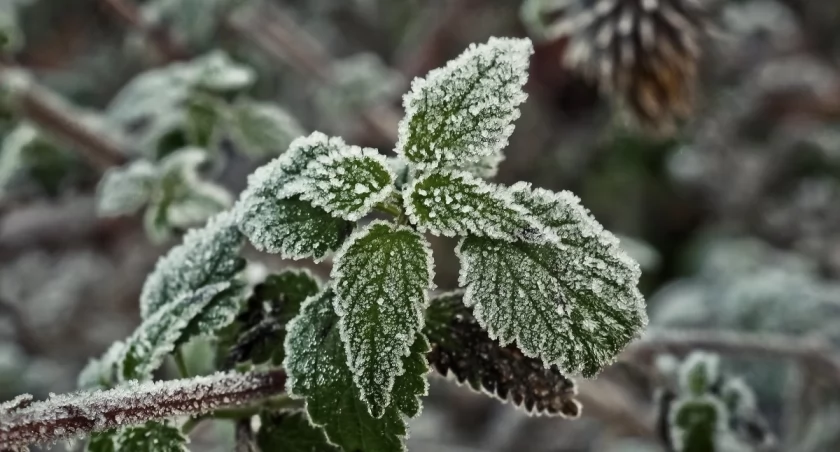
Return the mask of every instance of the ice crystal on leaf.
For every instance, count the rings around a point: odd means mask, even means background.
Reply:
[[[130,452],[190,452],[186,446],[187,439],[178,428],[166,424],[155,422],[150,422],[145,425],[123,429],[117,434],[113,438],[115,450]]]
[[[121,359],[119,376],[124,380],[147,380],[151,378],[152,372],[160,366],[167,355],[174,351],[176,344],[183,341],[185,332],[193,321],[197,320],[202,313],[209,307],[218,296],[224,296],[224,292],[231,287],[231,283],[223,282],[206,286],[195,291],[182,295],[177,301],[167,304],[156,311],[143,322],[126,342]]]
[[[338,452],[342,450],[329,443],[323,430],[310,422],[304,412],[297,411],[293,412],[267,413],[260,416],[261,426],[257,436],[257,442],[259,450],[266,451],[298,452]]]
[[[339,247],[347,237],[352,229],[353,224],[343,219],[334,217],[323,209],[301,199],[289,188],[301,175],[308,165],[318,158],[347,148],[342,140],[315,132],[309,136],[296,139],[287,152],[255,171],[248,179],[248,187],[235,208],[239,228],[256,248],[262,251],[281,254],[285,258],[295,259],[312,258],[319,260]]]
[[[353,374],[353,379],[374,416],[379,418],[390,403],[395,377],[404,373],[403,362],[423,325],[423,313],[428,303],[427,290],[432,287],[433,267],[430,247],[423,237],[410,229],[383,222],[376,221],[354,235],[336,255],[333,271],[335,298],[335,310],[339,317],[341,337],[345,344],[348,364]]]
[[[442,171],[429,173],[414,180],[405,191],[404,198],[405,210],[412,222],[421,231],[427,231],[437,235],[454,236],[474,235],[511,241],[522,240],[553,240],[553,234],[532,217],[527,210],[515,203],[512,195],[504,188],[495,186],[465,172]]]
[[[249,101],[239,103],[233,106],[230,117],[227,122],[227,127],[232,139],[247,153],[254,156],[276,155],[285,150],[292,142],[296,138],[303,135],[303,129],[296,119],[283,109],[274,104]]]
[[[512,122],[520,116],[518,107],[527,97],[522,89],[527,79],[528,60],[533,51],[531,43],[528,39],[492,38],[485,44],[474,45],[444,67],[430,72],[425,79],[414,79],[410,92],[404,97],[405,117],[400,123],[397,152],[419,167],[454,167],[495,154],[505,147],[514,127]]]
[[[301,199],[311,202],[313,206],[319,207],[335,216],[354,221],[369,213],[376,204],[386,199],[392,192],[395,176],[390,170],[385,158],[372,149],[364,149],[353,146],[347,146],[338,151],[310,162],[299,178],[284,189],[300,194]]]
[[[132,214],[136,212],[146,204],[149,200],[158,177],[154,165],[144,160],[139,160],[123,167],[113,168],[105,172],[97,189],[97,209],[99,214],[105,216],[116,216]]]
[[[226,211],[211,218],[203,228],[188,231],[185,235],[182,244],[174,248],[164,257],[159,260],[153,272],[146,281],[141,294],[140,305],[142,318],[147,319],[162,307],[177,300],[182,296],[210,284],[232,280],[243,269],[243,261],[238,255],[244,238],[237,228],[233,216]]]
[[[354,383],[338,326],[339,319],[333,308],[335,294],[328,287],[318,295],[308,298],[301,308],[301,313],[288,325],[285,346],[287,355],[284,364],[288,374],[287,391],[291,396],[306,399],[306,410],[312,422],[325,430],[330,442],[346,450],[373,450],[385,452],[400,452],[406,450],[402,440],[408,435],[405,417],[413,414],[414,406],[402,406],[407,397],[392,393],[394,402],[377,418],[371,415],[367,407],[361,400],[361,393]],[[415,366],[409,362],[404,362],[405,373],[395,378],[394,389],[418,387],[417,379],[424,379],[425,371],[420,375],[410,373]],[[403,379],[410,379],[416,383],[404,383]],[[410,355],[405,361],[413,359]]]
[[[556,194],[518,183],[511,190],[515,200],[551,230],[559,239],[559,244],[510,243],[486,238],[468,237],[459,244],[457,251],[461,260],[460,284],[466,288],[465,304],[474,308],[474,315],[484,328],[504,345],[515,340],[526,356],[539,356],[547,365],[556,364],[565,373],[593,376],[605,365],[611,362],[627,343],[639,335],[647,320],[642,298],[636,287],[640,273],[637,266],[618,246],[617,240],[603,229],[578,202],[577,198],[567,192]]]

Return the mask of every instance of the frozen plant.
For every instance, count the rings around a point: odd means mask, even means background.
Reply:
[[[522,39],[494,38],[484,45],[474,45],[447,65],[414,82],[404,100],[405,111],[394,159],[317,132],[293,141],[285,153],[255,171],[234,207],[211,218],[205,227],[187,232],[181,245],[162,258],[146,282],[140,298],[142,322],[136,331],[86,368],[79,380],[82,388],[114,388],[98,396],[86,393],[10,407],[0,418],[0,443],[18,446],[30,441],[51,441],[94,431],[88,451],[184,450],[185,436],[199,420],[221,413],[241,421],[260,415],[259,431],[246,421],[237,423],[244,440],[267,450],[325,450],[403,451],[409,418],[420,415],[430,369],[533,413],[573,418],[581,413],[572,376],[593,377],[643,331],[647,321],[644,302],[636,286],[641,273],[636,263],[620,249],[618,240],[600,226],[571,192],[554,193],[522,183],[507,187],[484,180],[498,165],[523,101],[531,43]],[[289,259],[332,260],[331,280],[322,282],[305,271],[290,270],[270,276],[249,292],[240,251],[246,240],[257,249]],[[456,251],[461,263],[459,291],[441,294],[433,292],[434,261],[425,234],[460,238]],[[211,380],[189,379],[181,346],[196,336],[218,337],[220,371],[242,371],[240,382],[231,372]],[[169,384],[146,384],[171,355],[185,379]],[[126,410],[138,389],[148,393],[143,410]],[[285,381],[285,393],[275,388],[281,375]],[[167,402],[157,409],[147,406],[157,399]]]

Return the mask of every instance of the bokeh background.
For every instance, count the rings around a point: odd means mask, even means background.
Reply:
[[[832,366],[840,337],[840,2],[808,0],[727,0],[713,4],[714,37],[705,45],[698,78],[698,101],[691,119],[671,136],[655,136],[621,122],[616,101],[561,62],[568,44],[562,39],[540,40],[522,18],[520,0],[274,0],[269,9],[241,9],[231,0],[0,0],[0,20],[12,43],[1,67],[0,150],[0,401],[28,391],[37,397],[74,390],[80,368],[138,325],[138,292],[157,258],[179,240],[177,231],[152,238],[143,214],[103,217],[97,213],[96,187],[106,164],[92,164],[85,146],[108,150],[117,142],[118,162],[164,152],[184,144],[178,90],[168,84],[123,104],[133,122],[122,122],[114,106],[115,98],[136,75],[223,49],[232,61],[255,69],[256,81],[247,93],[254,99],[279,104],[298,121],[301,133],[318,130],[391,154],[404,93],[410,80],[444,64],[471,44],[496,36],[533,36],[535,43],[525,103],[496,180],[506,184],[524,180],[551,190],[572,190],[641,264],[652,332],[725,331],[732,340],[720,348],[726,368],[744,377],[757,394],[759,407],[780,451],[816,452],[840,450],[840,376]],[[582,419],[531,418],[508,406],[436,377],[422,416],[413,422],[409,451],[663,451],[656,420],[657,368],[635,354],[626,356],[594,380],[579,382],[584,409]],[[195,171],[235,195],[244,187],[247,174],[273,155],[244,153],[223,136],[212,144],[224,163]],[[196,451],[232,450],[232,426],[209,423],[197,429],[190,447]],[[456,288],[458,264],[447,240],[436,242],[438,287]],[[36,83],[46,105],[60,113],[57,118],[20,95]],[[265,267],[253,269],[256,276],[291,264],[251,252]],[[207,350],[197,343],[192,365],[200,370]],[[80,123],[97,136],[80,138],[71,133]],[[766,351],[741,339],[769,338]],[[323,276],[329,267],[310,266]],[[62,123],[62,113],[78,123]],[[776,342],[790,347],[774,351]]]

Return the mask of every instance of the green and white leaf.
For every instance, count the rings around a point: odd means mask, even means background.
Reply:
[[[380,155],[375,149],[364,149],[354,146],[347,146],[339,151],[318,158],[309,164],[298,179],[288,185],[287,190],[300,195],[301,199],[311,202],[313,206],[322,208],[331,214],[352,221],[356,221],[371,211],[377,203],[384,201],[392,193],[395,176],[391,171],[384,156]]]
[[[466,172],[436,171],[416,178],[405,190],[403,198],[405,211],[411,221],[420,231],[449,237],[471,235],[494,238],[509,241],[537,241],[554,240],[553,233],[545,228],[523,207],[515,203],[512,195],[506,188],[490,184]]]
[[[728,439],[727,425],[728,419],[726,409],[719,398],[706,394],[702,396],[683,398],[673,402],[669,417],[671,445],[678,452],[704,452],[722,450],[739,450],[741,449],[719,449],[719,442]]]
[[[115,449],[121,452],[189,452],[187,445],[188,439],[181,433],[180,429],[170,425],[156,422],[149,422],[141,426],[125,428],[119,431],[113,438]]]
[[[329,443],[323,429],[311,423],[304,412],[296,411],[297,412],[266,413],[260,416],[261,426],[257,436],[257,444],[262,451],[303,452],[340,452],[339,448]]]
[[[122,380],[150,380],[154,371],[163,363],[166,356],[175,350],[176,344],[184,342],[187,338],[185,334],[189,327],[213,302],[219,296],[225,296],[224,292],[230,288],[231,284],[227,282],[221,282],[203,287],[183,295],[175,302],[166,304],[144,320],[134,333],[127,339],[120,359],[118,377]]]
[[[319,157],[344,149],[348,146],[339,138],[329,138],[318,131],[310,135],[294,140],[287,152],[256,170],[248,179],[248,187],[242,195],[235,208],[239,228],[257,249],[271,253],[280,253],[284,258],[295,259],[312,258],[320,260],[339,247],[352,230],[353,223],[332,216],[323,209],[292,195],[294,191],[289,188],[311,162]]]
[[[291,114],[275,104],[251,101],[243,101],[233,106],[227,118],[226,127],[231,138],[237,148],[252,156],[259,157],[279,154],[288,148],[295,139],[305,134],[303,128]]]
[[[301,308],[301,312],[287,327],[285,368],[288,374],[287,391],[291,397],[306,399],[306,409],[311,421],[324,429],[331,443],[345,450],[366,450],[388,452],[400,452],[406,450],[403,440],[408,434],[405,417],[411,413],[400,412],[396,404],[389,405],[380,417],[376,418],[371,415],[354,382],[338,327],[339,319],[333,308],[335,295],[330,288],[306,300]],[[404,378],[417,378],[404,373],[395,380],[394,388],[410,386],[400,382]],[[412,365],[405,362],[404,367],[409,370]]]
[[[527,97],[522,89],[527,79],[529,59],[534,50],[528,39],[492,38],[485,44],[471,45],[469,49],[444,67],[431,71],[425,79],[418,78],[413,81],[411,91],[404,98],[405,116],[399,127],[399,138],[396,151],[421,168],[457,167],[497,153],[505,147],[514,128],[513,123],[520,115],[518,107]]]
[[[159,179],[155,166],[146,160],[138,160],[123,166],[108,170],[103,176],[97,188],[97,211],[100,216],[117,216],[133,214],[141,209],[150,199]]]
[[[362,397],[375,417],[380,417],[391,402],[395,378],[406,373],[403,363],[424,323],[423,313],[428,304],[428,290],[432,288],[433,264],[430,246],[421,235],[406,227],[379,221],[375,221],[352,236],[337,254],[331,275],[334,280],[335,298],[335,309],[340,319],[339,326],[353,380],[359,389]]]
[[[114,441],[117,434],[117,431],[106,431],[104,432],[96,432],[91,434],[85,449],[88,452],[116,452]]]
[[[171,249],[167,255],[160,259],[151,275],[147,279],[141,292],[140,307],[142,319],[148,319],[158,310],[180,298],[185,294],[193,292],[207,285],[234,280],[243,268],[244,262],[238,255],[243,242],[243,237],[237,227],[232,214],[224,212],[212,217],[203,228],[190,230],[185,235],[182,244]]]
[[[518,184],[510,189],[515,199],[559,238],[559,244],[511,243],[482,237],[468,237],[461,242],[456,250],[462,263],[459,281],[466,290],[464,303],[473,308],[475,317],[494,339],[505,345],[514,341],[526,355],[540,357],[546,365],[556,364],[566,375],[581,373],[585,376],[594,376],[632,340],[638,336],[647,324],[644,302],[636,286],[640,275],[637,265],[620,249],[616,240],[597,223],[579,203],[575,196],[567,192],[556,194],[542,189],[532,189],[526,184]]]
[[[91,359],[78,375],[77,382],[78,388],[84,390],[105,389],[110,388],[116,383],[118,366],[125,352],[125,343],[121,341],[115,341],[109,348],[100,359]]]

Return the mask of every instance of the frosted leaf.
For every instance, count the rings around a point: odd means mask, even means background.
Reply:
[[[515,199],[559,238],[559,244],[508,243],[498,240],[469,236],[459,244],[457,251],[462,263],[459,281],[466,290],[464,301],[467,306],[473,307],[475,317],[488,332],[503,345],[515,341],[526,356],[539,356],[546,365],[555,364],[567,375],[581,373],[588,378],[614,360],[616,355],[633,339],[637,337],[647,324],[644,302],[636,286],[640,275],[638,267],[619,247],[617,241],[594,220],[570,192],[556,194],[542,189],[532,189],[526,184],[518,184],[510,189]]]
[[[238,255],[243,242],[243,238],[236,226],[233,216],[226,211],[211,218],[203,228],[190,230],[184,236],[183,243],[171,249],[156,265],[155,269],[144,284],[140,300],[141,315],[143,319],[149,318],[155,311],[189,293],[207,285],[233,280],[243,267],[243,261]]]
[[[441,294],[433,299],[426,314],[426,326],[424,330],[433,346],[427,358],[434,370],[443,376],[452,376],[459,384],[467,384],[472,390],[485,393],[521,408],[528,413],[576,418],[581,414],[581,403],[575,399],[577,392],[575,382],[562,374],[555,366],[545,367],[540,359],[526,357],[515,345],[501,346],[484,331],[473,316],[470,310],[463,305],[463,291]]]
[[[131,336],[127,339],[120,359],[118,377],[122,380],[149,380],[153,373],[163,362],[166,356],[175,350],[177,343],[185,341],[185,333],[192,322],[196,320],[213,302],[219,296],[227,296],[223,293],[232,287],[227,281],[206,286],[181,296],[177,301],[166,304],[144,320]]]
[[[719,369],[720,363],[719,355],[701,352],[695,352],[688,356],[680,368],[679,375],[679,385],[681,391],[693,395],[698,396],[710,391],[710,388],[717,383],[720,377]]]
[[[476,161],[468,162],[462,165],[462,170],[483,179],[490,179],[496,176],[500,165],[504,161],[505,157],[501,150],[482,157]]]
[[[237,206],[238,223],[242,232],[258,250],[279,255],[288,259],[297,259],[312,258],[319,261],[341,245],[353,229],[354,223],[334,217],[322,209],[313,206],[297,197],[282,199],[271,197],[249,195],[242,198]]]
[[[190,452],[186,446],[187,439],[178,428],[169,425],[156,422],[150,422],[145,425],[123,429],[117,433],[114,437],[115,448],[121,452]]]
[[[468,50],[442,68],[431,71],[425,79],[414,79],[410,92],[404,96],[405,117],[400,123],[396,152],[421,167],[457,166],[495,154],[505,147],[514,127],[512,122],[520,116],[518,107],[527,97],[522,88],[527,80],[528,60],[534,49],[528,39],[492,38],[485,44],[471,46]]]
[[[230,287],[214,298],[211,303],[204,308],[189,324],[186,329],[184,335],[178,340],[178,345],[182,344],[194,337],[201,336],[211,337],[215,335],[224,328],[232,324],[241,310],[245,297],[245,284],[239,281],[235,280],[230,283]]]
[[[133,214],[142,208],[149,200],[158,178],[155,166],[145,160],[138,160],[122,167],[109,169],[103,176],[97,188],[97,211],[100,216],[116,216]]]
[[[422,232],[429,232],[436,235],[455,236],[473,235],[511,241],[522,240],[553,240],[551,232],[547,230],[522,207],[516,204],[511,194],[504,188],[492,185],[464,172],[443,171],[430,173],[416,179],[405,189],[403,198],[405,210],[412,223]]]
[[[304,134],[303,128],[293,116],[275,104],[250,101],[246,101],[235,104],[230,111],[230,115],[226,124],[230,137],[237,148],[253,156],[259,157],[279,154],[288,148],[294,139]]]
[[[300,312],[300,306],[305,299],[320,292],[320,284],[317,278],[305,269],[293,269],[269,276],[261,283],[254,287],[252,296],[248,300],[246,308],[239,317],[241,325],[235,341],[228,353],[230,363],[234,364],[250,360],[256,365],[268,361],[278,364],[282,363],[284,356],[285,329],[288,322]]]
[[[717,443],[719,436],[726,434],[727,414],[722,402],[715,397],[709,395],[679,399],[672,404],[670,415],[670,436],[675,452],[705,452],[718,450]]]
[[[260,416],[261,424],[257,437],[257,443],[260,451],[305,452],[340,452],[338,448],[329,443],[323,429],[311,423],[304,412],[300,411],[288,412],[265,413]]]
[[[324,210],[293,196],[287,186],[299,178],[304,169],[315,159],[345,148],[346,144],[340,138],[329,138],[318,131],[308,136],[294,140],[287,152],[256,170],[248,179],[248,187],[242,195],[235,209],[239,227],[257,249],[271,253],[278,253],[286,258],[295,259],[312,258],[319,260],[340,246],[352,230],[353,224],[330,215]]]
[[[315,94],[315,101],[324,115],[332,116],[338,119],[375,106],[390,101],[401,94],[405,83],[401,73],[393,69],[374,53],[367,52],[355,54],[337,61],[333,64],[332,71],[335,75],[329,82],[319,87]]]
[[[344,450],[373,450],[387,452],[405,452],[403,440],[408,434],[405,418],[408,414],[402,412],[393,404],[385,409],[381,417],[374,418],[361,400],[360,392],[353,381],[353,375],[348,367],[344,344],[340,336],[338,325],[339,320],[333,309],[335,294],[328,288],[319,294],[307,299],[301,307],[301,312],[287,327],[285,368],[288,375],[286,386],[288,394],[295,398],[306,398],[306,411],[313,424],[323,427],[330,441]],[[399,381],[404,378],[418,378],[406,374],[396,377],[395,388],[409,386]],[[406,370],[412,368],[411,363],[405,363]]]
[[[108,431],[106,432],[99,432],[91,434],[85,449],[88,452],[116,452],[114,441],[117,431]]]
[[[301,199],[311,202],[313,206],[322,208],[333,215],[352,221],[356,221],[371,211],[376,204],[383,201],[392,193],[395,176],[390,170],[385,159],[373,149],[364,149],[354,146],[347,146],[342,149],[320,157],[310,163],[297,179],[285,189],[300,194]]]
[[[100,359],[91,359],[78,376],[77,385],[80,389],[94,389],[107,388],[113,386],[117,379],[116,373],[118,364],[125,352],[125,345],[121,340],[113,343]]]
[[[353,379],[374,416],[379,418],[390,403],[395,377],[404,373],[403,361],[423,324],[423,313],[428,303],[427,290],[432,287],[433,269],[432,253],[429,245],[422,236],[408,228],[376,220],[366,228],[354,234],[337,254],[331,275],[334,281],[335,297],[335,310],[339,317],[339,327],[346,351],[348,364],[353,374]]]

